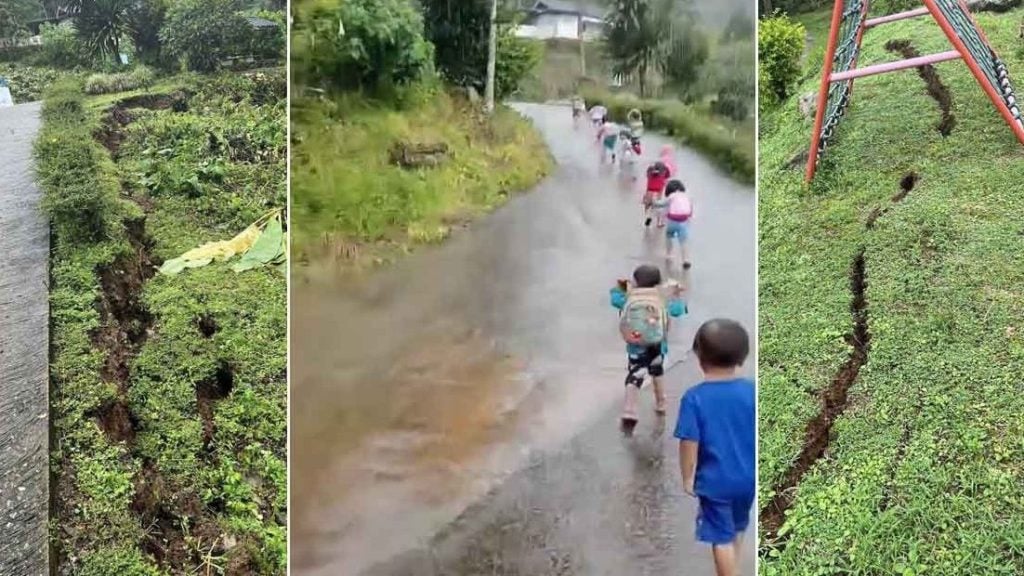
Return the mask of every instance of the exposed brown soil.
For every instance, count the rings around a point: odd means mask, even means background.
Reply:
[[[919,76],[925,81],[927,93],[937,102],[941,112],[941,119],[936,128],[943,137],[950,135],[956,124],[956,120],[952,112],[952,99],[948,87],[943,84],[934,66],[929,64],[917,68]],[[891,40],[884,45],[887,50],[901,55],[905,58],[914,58],[922,55],[912,45],[909,40]]]
[[[912,171],[904,175],[901,179],[899,185],[901,190],[890,198],[890,203],[895,204],[901,202],[913,189],[920,178],[918,174]],[[877,219],[890,211],[891,205],[883,208],[879,207],[874,208],[868,216],[865,222],[866,229],[873,229]]]
[[[119,399],[107,403],[86,415],[96,419],[99,426],[110,441],[132,443],[139,428],[138,418],[129,410],[127,403]]]
[[[93,135],[111,154],[112,158],[118,159],[120,147],[124,137],[123,132],[124,127],[134,121],[135,117],[130,110],[134,108],[141,108],[153,110],[162,110],[171,109],[177,112],[184,112],[188,110],[188,93],[181,91],[177,91],[170,94],[147,94],[124,99],[118,102],[107,110],[107,114],[103,118],[99,128]]]
[[[203,443],[204,449],[209,449],[213,440],[215,428],[213,409],[215,402],[224,399],[230,394],[234,384],[234,378],[233,369],[228,362],[221,360],[214,374],[198,383],[196,387],[196,396],[198,409],[203,425]]]
[[[219,326],[211,313],[207,312],[202,315],[196,320],[199,331],[206,338],[210,338],[219,331]]]
[[[849,390],[858,377],[861,367],[867,362],[870,343],[866,296],[865,254],[862,248],[852,261],[850,272],[850,281],[852,297],[850,308],[853,322],[853,333],[848,339],[853,348],[847,360],[839,370],[828,387],[821,392],[822,409],[817,416],[808,423],[802,450],[796,461],[789,469],[775,489],[775,495],[761,511],[759,518],[766,542],[777,541],[777,533],[785,518],[785,513],[791,505],[794,491],[807,471],[826,453],[830,442],[832,427],[835,421],[847,408]]]

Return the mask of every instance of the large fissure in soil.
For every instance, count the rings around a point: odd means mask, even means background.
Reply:
[[[943,137],[948,136],[957,124],[952,111],[952,99],[949,89],[940,79],[938,73],[933,65],[927,64],[917,68],[919,76],[925,81],[927,93],[937,102],[941,112],[941,119],[936,128]],[[921,53],[907,40],[891,40],[885,44],[886,50],[899,54],[908,59],[919,57]]]
[[[774,542],[785,517],[785,513],[791,506],[795,490],[805,474],[826,452],[830,442],[832,427],[835,421],[847,408],[849,390],[858,377],[861,367],[867,362],[870,338],[865,290],[867,285],[864,249],[860,249],[853,260],[850,269],[850,287],[852,295],[850,307],[854,331],[846,338],[852,349],[849,356],[828,387],[821,392],[822,410],[807,426],[803,448],[794,464],[789,469],[775,489],[775,495],[762,510],[760,516],[761,527],[766,542]]]
[[[786,513],[792,505],[796,489],[806,472],[827,452],[831,439],[832,428],[837,418],[843,414],[849,404],[849,391],[859,375],[860,370],[868,361],[871,337],[869,327],[866,294],[867,285],[866,262],[866,248],[861,247],[852,260],[849,271],[851,298],[850,309],[853,329],[846,339],[851,348],[849,357],[836,374],[829,386],[821,392],[822,410],[807,424],[803,447],[798,457],[785,473],[780,483],[775,486],[773,497],[761,511],[759,518],[763,539],[776,549],[784,547],[786,542],[777,535],[784,521]],[[872,229],[878,218],[886,213],[896,204],[904,200],[921,178],[916,172],[910,171],[899,180],[900,191],[893,195],[888,206],[872,210],[865,224],[867,230]],[[904,430],[901,448],[909,441],[910,430]],[[768,548],[762,548],[763,554]]]
[[[183,91],[177,91],[169,94],[146,94],[121,100],[109,108],[94,136],[110,153],[112,158],[117,159],[120,153],[120,147],[124,138],[124,128],[136,119],[131,110],[141,108],[151,110],[165,110],[169,109],[179,112],[187,111],[189,94]]]
[[[126,235],[130,249],[120,254],[111,262],[96,269],[102,289],[96,303],[100,318],[100,327],[92,333],[92,342],[106,354],[101,370],[101,378],[117,385],[117,398],[97,409],[91,416],[96,417],[101,429],[115,442],[132,441],[138,428],[138,420],[133,414],[126,397],[130,384],[130,363],[148,337],[154,318],[141,298],[144,283],[155,274],[157,264],[149,254],[154,242],[145,232],[145,217],[125,222]]]

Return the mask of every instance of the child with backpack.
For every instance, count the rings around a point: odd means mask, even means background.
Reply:
[[[689,389],[681,400],[679,415],[674,435],[679,441],[680,467],[684,491],[699,500],[696,528],[696,539],[711,545],[717,574],[721,576],[739,575],[737,555],[743,533],[749,525],[750,512],[755,499],[756,395],[754,381],[737,373],[748,356],[750,345],[747,333],[739,323],[725,319],[714,319],[703,324],[698,330],[694,340],[693,349],[704,375],[704,381]]]
[[[665,197],[653,203],[654,207],[663,209],[667,220],[666,235],[666,261],[672,262],[673,242],[678,242],[683,269],[688,270],[691,266],[686,245],[689,232],[689,222],[693,214],[693,207],[689,198],[685,193],[685,187],[681,181],[674,179],[667,183],[665,190]]]
[[[668,352],[667,335],[670,325],[670,318],[679,317],[687,313],[686,305],[682,298],[682,289],[680,285],[663,286],[660,268],[650,265],[641,265],[634,270],[632,284],[625,280],[620,280],[617,286],[611,290],[611,305],[620,310],[620,332],[627,345],[628,362],[625,383],[625,397],[621,420],[622,429],[630,434],[638,421],[637,408],[639,393],[645,379],[643,371],[652,376],[657,415],[665,415],[666,401],[662,382],[665,360]]]
[[[601,143],[602,147],[602,164],[610,157],[612,165],[615,163],[617,155],[617,146],[620,135],[615,125],[606,119],[597,132],[597,141]]]
[[[659,160],[651,164],[647,169],[646,175],[647,179],[645,193],[642,201],[644,208],[645,227],[649,227],[654,216],[657,215],[657,224],[659,228],[665,225],[660,211],[656,210],[655,203],[662,198],[667,182],[670,176],[670,169],[665,163]]]

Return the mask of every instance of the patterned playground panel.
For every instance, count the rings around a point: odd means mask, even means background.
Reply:
[[[908,11],[872,19],[867,19],[869,0],[835,0],[817,104],[816,113],[806,171],[806,181],[810,182],[814,176],[818,162],[835,133],[835,129],[849,104],[854,78],[918,67],[955,59],[963,60],[1020,142],[1024,145],[1024,123],[1005,64],[998,57],[974,19],[963,0],[923,0],[923,7]],[[855,65],[865,30],[886,23],[931,14],[954,48],[949,51],[859,68]]]

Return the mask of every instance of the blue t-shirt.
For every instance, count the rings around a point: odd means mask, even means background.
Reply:
[[[678,439],[698,442],[698,451],[694,490],[700,496],[727,499],[750,496],[755,492],[756,398],[754,382],[746,378],[738,378],[733,380],[704,382],[688,390],[682,399],[675,435]]]

